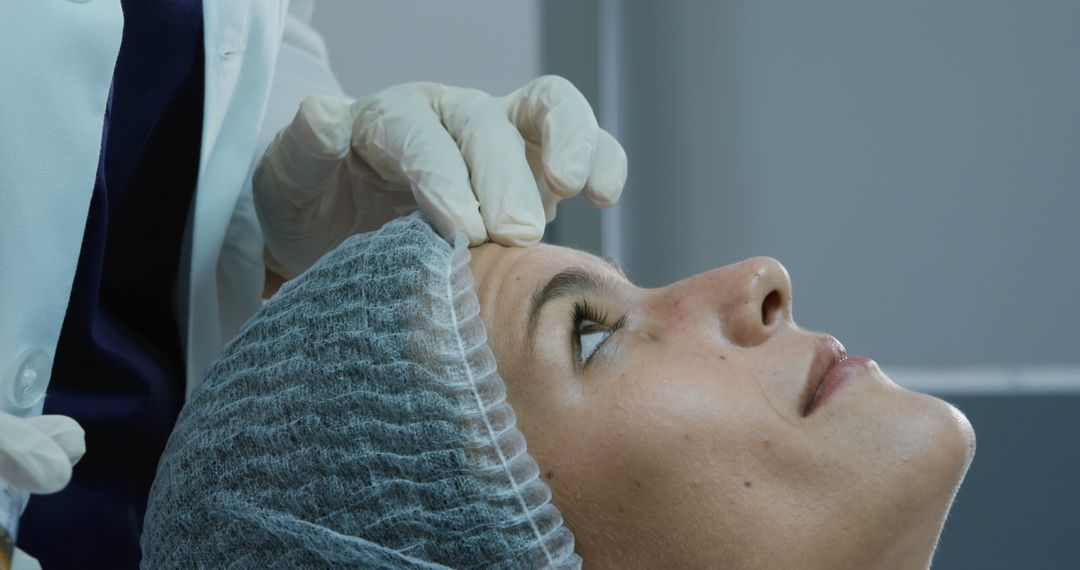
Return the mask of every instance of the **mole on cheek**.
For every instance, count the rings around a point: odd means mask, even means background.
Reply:
[[[744,484],[744,486],[748,488],[752,486],[752,482],[750,481],[745,481]]]
[[[544,474],[544,478],[550,480],[554,478],[554,474],[553,470],[549,470]]]

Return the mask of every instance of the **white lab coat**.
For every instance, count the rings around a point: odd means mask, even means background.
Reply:
[[[73,282],[101,148],[104,113],[121,39],[123,22],[120,0],[37,0],[0,3],[0,210],[0,409],[21,415],[41,413],[42,400],[19,406],[8,391],[42,385],[50,376],[44,364],[54,355]],[[315,0],[245,0],[203,0],[205,51],[205,97],[198,181],[186,229],[176,302],[187,358],[187,394],[200,382],[203,372],[232,334],[259,307],[264,275],[263,243],[251,198],[251,171],[274,134],[288,123],[304,96],[317,93],[342,95],[340,86],[330,71],[323,41],[308,25]]]

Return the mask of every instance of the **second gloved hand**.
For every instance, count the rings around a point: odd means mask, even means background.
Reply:
[[[626,154],[612,136],[599,128],[585,97],[565,79],[546,75],[504,97],[493,97],[480,91],[426,83],[401,84],[355,102],[329,97],[311,97],[304,101],[293,122],[276,137],[257,168],[253,181],[254,200],[275,271],[290,278],[352,234],[370,230],[419,207],[445,238],[459,229],[476,245],[489,239],[507,245],[530,245],[541,239],[545,224],[555,218],[557,202],[582,192],[595,206],[608,207],[617,201],[627,176]]]
[[[58,415],[43,415],[24,418],[0,412],[0,484],[9,485],[20,491],[45,494],[57,492],[64,488],[71,479],[73,466],[80,460],[85,451],[85,437],[83,429],[70,417]],[[40,570],[41,566],[36,559],[15,547],[11,564],[12,570]]]
[[[73,467],[85,452],[84,431],[74,420],[66,416],[46,415],[23,418],[0,412],[0,478],[21,491],[33,493],[52,493],[61,490],[70,480]]]

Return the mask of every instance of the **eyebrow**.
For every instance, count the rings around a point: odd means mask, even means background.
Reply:
[[[578,267],[569,267],[554,275],[542,286],[537,288],[532,297],[529,312],[527,326],[527,338],[533,338],[540,315],[545,305],[555,300],[571,296],[576,296],[591,293],[613,294],[614,286],[610,279],[596,272]],[[606,262],[625,279],[625,275],[620,267],[610,258],[604,258]]]

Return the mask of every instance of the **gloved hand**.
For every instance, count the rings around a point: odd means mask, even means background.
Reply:
[[[83,430],[71,417],[56,415],[45,415],[22,418],[0,411],[0,479],[19,490],[32,493],[52,493],[63,489],[71,478],[73,466],[79,461],[85,452],[85,435]],[[40,570],[41,566],[36,559],[15,547],[11,561],[13,570]]]
[[[85,452],[85,437],[83,429],[70,417],[58,415],[46,415],[23,418],[0,412],[0,478],[17,489],[32,493],[46,494],[56,492],[64,488],[71,478],[73,466],[79,461]]]
[[[600,129],[585,97],[565,79],[546,75],[501,98],[475,90],[425,83],[402,84],[352,103],[332,97],[310,97],[304,101],[290,126],[280,132],[263,157],[254,175],[254,200],[270,255],[271,270],[291,278],[353,233],[371,230],[419,207],[447,239],[456,230],[464,231],[473,246],[489,239],[505,245],[530,245],[541,239],[545,224],[555,218],[557,202],[583,191],[590,202],[599,207],[611,206],[619,197],[627,175],[626,153],[610,134]]]
[[[11,570],[43,570],[37,559],[29,555],[20,549],[15,547],[13,554],[11,564]]]

